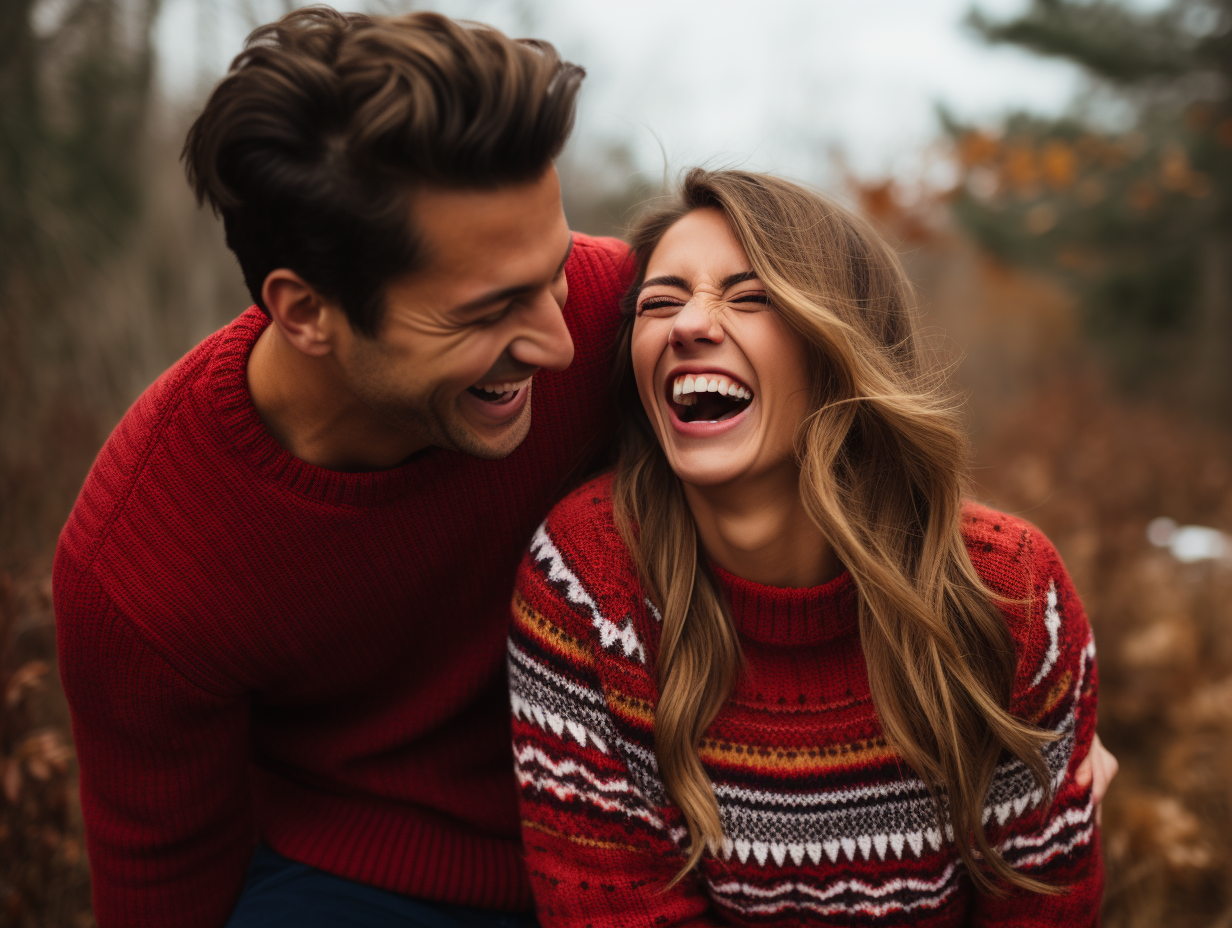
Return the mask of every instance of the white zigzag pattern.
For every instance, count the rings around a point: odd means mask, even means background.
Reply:
[[[1048,591],[1046,595],[1045,624],[1049,634],[1050,644],[1043,664],[1029,686],[1033,688],[1043,680],[1054,665],[1059,656],[1058,635],[1061,623],[1061,618],[1057,609],[1058,598],[1054,579],[1050,579]]]
[[[799,881],[787,881],[766,888],[737,881],[721,883],[709,882],[709,889],[726,904],[741,911],[766,913],[808,905],[807,901],[780,900],[770,905],[745,900],[759,899],[773,901],[778,896],[795,893],[811,897],[818,902],[825,902],[835,896],[847,893],[857,893],[874,900],[905,891],[935,895],[930,900],[927,896],[906,904],[893,900],[878,907],[875,902],[850,904],[843,903],[831,904],[835,912],[865,912],[871,914],[885,914],[891,911],[908,911],[919,906],[934,907],[951,893],[956,885],[954,877],[959,862],[953,860],[938,877],[932,880],[909,877],[891,879],[877,886],[857,879],[843,879],[834,881],[822,887]]]
[[[542,791],[549,791],[562,801],[581,800],[605,812],[616,812],[627,817],[641,820],[653,828],[665,831],[664,822],[645,804],[635,805],[624,802],[606,792],[616,789],[615,783],[621,784],[626,795],[640,795],[625,781],[603,781],[580,765],[568,761],[558,764],[553,763],[540,753],[538,757],[525,757],[539,761],[540,756],[547,762],[540,765],[557,776],[537,775],[524,768],[521,762],[515,763],[515,773],[520,786],[524,788],[530,786]],[[563,782],[556,777],[577,772],[595,788],[584,789],[570,783]]]
[[[1076,833],[1072,839],[1060,844],[1054,844],[1039,852],[1016,858],[1014,862],[1017,867],[1026,866],[1037,867],[1057,856],[1068,853],[1075,847],[1089,843],[1093,836],[1093,826],[1089,826]]]
[[[608,747],[604,739],[574,720],[565,718],[542,707],[531,703],[515,693],[510,696],[513,718],[523,718],[554,734],[563,739],[566,732],[581,745],[585,746],[588,739],[602,753],[608,753]]]
[[[807,900],[797,903],[787,901],[767,904],[738,905],[731,901],[725,903],[730,907],[749,915],[758,914],[775,914],[792,908],[808,910],[821,915],[867,915],[879,918],[894,913],[911,911],[918,908],[929,909],[938,908],[957,888],[956,882],[936,896],[921,898],[905,904],[894,901],[879,903],[866,902],[850,905],[843,903],[820,904]]]
[[[795,908],[799,908],[827,916],[859,914],[879,919],[896,912],[909,912],[918,908],[937,908],[959,888],[956,882],[934,897],[926,896],[910,902],[856,902],[854,906],[844,902],[831,902],[826,905],[811,900],[753,903],[742,905],[735,900],[723,900],[725,906],[746,914],[774,914]]]
[[[579,579],[565,564],[562,556],[551,540],[546,530],[545,524],[541,524],[534,534],[530,548],[537,562],[548,564],[548,580],[565,583],[565,596],[572,602],[586,608],[599,635],[601,646],[610,651],[618,642],[626,657],[636,656],[640,663],[645,663],[645,651],[636,634],[631,621],[627,620],[622,626],[618,626],[602,614],[597,604],[584,587]]]
[[[515,746],[514,754],[515,764],[519,769],[524,764],[534,763],[556,777],[577,775],[601,793],[622,793],[640,795],[636,788],[626,779],[618,776],[606,779],[601,777],[584,764],[571,757],[556,759],[550,756],[533,744]]]
[[[1066,808],[1050,818],[1046,827],[1036,835],[1015,836],[1002,843],[999,847],[1000,852],[1021,848],[1043,846],[1065,828],[1089,823],[1094,807],[1093,799],[1089,798],[1085,808]]]

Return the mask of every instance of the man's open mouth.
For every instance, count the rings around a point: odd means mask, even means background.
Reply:
[[[682,422],[721,421],[734,417],[748,407],[754,395],[750,388],[726,375],[714,373],[690,373],[678,375],[667,384],[670,393],[668,399],[676,415]]]
[[[530,383],[532,378],[528,377],[520,381],[514,382],[490,382],[478,384],[468,388],[468,392],[485,402],[495,405],[503,405],[513,401]]]

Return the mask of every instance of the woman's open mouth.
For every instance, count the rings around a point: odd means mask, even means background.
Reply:
[[[754,396],[752,389],[724,374],[703,372],[699,373],[690,372],[671,378],[666,385],[669,407],[681,423],[723,422],[738,416],[748,408]]]

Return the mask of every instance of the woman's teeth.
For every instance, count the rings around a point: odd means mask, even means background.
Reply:
[[[721,375],[713,374],[686,374],[677,376],[673,382],[672,393],[673,402],[683,405],[692,405],[697,401],[696,393],[715,393],[738,400],[751,400],[753,393],[748,388]]]

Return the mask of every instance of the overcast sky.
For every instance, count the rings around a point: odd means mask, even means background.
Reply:
[[[580,154],[614,141],[630,146],[640,168],[660,172],[666,155],[669,171],[696,163],[739,165],[824,182],[832,170],[831,151],[840,151],[860,175],[912,174],[927,168],[927,144],[937,136],[936,105],[941,103],[968,120],[990,120],[1008,108],[1023,107],[1043,113],[1060,113],[1082,86],[1081,77],[1073,67],[1003,47],[989,48],[962,25],[971,0],[512,0],[433,0],[414,5],[491,23],[512,34],[544,37],[588,71],[574,144]],[[275,18],[285,6],[280,0],[166,0],[159,26],[163,86],[173,95],[185,98],[220,75],[254,20]],[[1025,8],[1026,0],[977,0],[981,9],[995,16],[1009,16]],[[398,2],[337,2],[342,9],[399,10]],[[1160,6],[1159,0],[1137,0],[1136,6]]]

